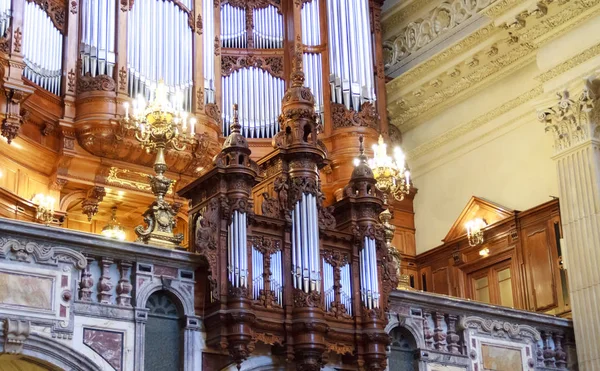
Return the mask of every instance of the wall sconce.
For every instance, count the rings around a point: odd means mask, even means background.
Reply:
[[[126,234],[124,229],[117,220],[116,215],[117,208],[115,205],[111,210],[111,219],[107,225],[103,228],[101,234],[106,237],[119,240],[120,241],[124,241],[126,237]]]
[[[53,222],[54,216],[55,199],[53,197],[42,194],[37,194],[31,199],[32,203],[36,204],[36,220],[43,223],[48,226]]]
[[[482,229],[486,227],[487,223],[481,218],[477,218],[467,222],[465,225],[467,232],[468,241],[470,246],[478,246],[484,242],[484,235]]]
[[[483,257],[487,257],[490,253],[489,247],[488,249],[487,247],[479,251],[479,255]]]

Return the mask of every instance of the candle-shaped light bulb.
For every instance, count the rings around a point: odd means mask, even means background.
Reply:
[[[187,118],[188,114],[187,112],[183,112],[181,113],[182,123],[182,129],[183,131],[187,131]]]
[[[190,121],[190,135],[193,136],[195,135],[195,130],[196,120],[195,118],[191,118]]]
[[[129,102],[125,101],[127,102],[124,102],[123,104],[125,111],[125,119],[129,119]]]
[[[410,171],[408,170],[406,170],[404,176],[405,174],[406,184],[409,185],[410,185]]]

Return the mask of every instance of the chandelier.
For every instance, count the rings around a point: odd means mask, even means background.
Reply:
[[[117,220],[116,215],[117,208],[115,205],[111,210],[111,219],[107,225],[103,228],[101,234],[106,237],[113,239],[118,239],[116,240],[124,241],[126,237],[126,234],[124,229]]]
[[[377,182],[375,186],[387,195],[393,196],[397,201],[402,201],[405,195],[409,194],[410,190],[410,172],[406,164],[405,157],[400,147],[394,147],[394,157],[387,155],[387,144],[385,143],[382,135],[379,136],[378,144],[373,145],[374,157],[369,160],[369,165],[373,171],[374,176]]]
[[[188,121],[188,114],[183,109],[183,94],[179,92],[173,95],[172,100],[169,100],[168,89],[161,80],[157,86],[152,100],[148,105],[142,95],[133,101],[133,114],[129,116],[129,102],[124,102],[125,116],[121,121],[123,132],[133,131],[136,138],[147,152],[156,152],[154,166],[155,176],[150,176],[150,183],[152,191],[156,198],[143,215],[146,227],[140,226],[136,227],[135,231],[139,241],[173,248],[178,246],[183,240],[183,234],[173,234],[176,223],[176,217],[179,207],[169,204],[164,198],[171,185],[172,180],[163,175],[168,169],[165,159],[165,148],[169,147],[179,151],[185,150],[188,146],[195,147],[198,142],[195,132],[196,119],[192,118]]]
[[[42,194],[37,194],[33,196],[31,202],[36,204],[36,220],[48,226],[53,222],[54,216],[55,199],[53,197]]]
[[[465,225],[467,231],[467,235],[468,241],[470,246],[476,246],[482,244],[484,241],[484,234],[482,229],[486,227],[487,223],[481,218],[477,218],[467,222]]]

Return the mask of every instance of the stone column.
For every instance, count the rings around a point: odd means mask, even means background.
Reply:
[[[538,119],[546,124],[546,132],[552,132],[555,139],[555,153],[552,159],[556,162],[558,173],[561,218],[567,258],[566,262],[569,275],[569,287],[580,370],[600,370],[600,332],[598,328],[600,321],[600,312],[597,305],[600,300],[600,271],[598,267],[600,260],[600,171],[599,106],[600,80],[587,80],[558,94],[557,100],[553,105],[538,112]]]

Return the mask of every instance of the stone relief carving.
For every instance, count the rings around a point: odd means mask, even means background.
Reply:
[[[473,329],[477,332],[489,335],[496,337],[523,340],[529,339],[535,342],[541,340],[541,335],[539,331],[528,325],[519,325],[491,319],[486,319],[475,316],[462,316],[459,321],[459,328],[464,330]]]
[[[4,324],[4,333],[5,339],[4,348],[4,352],[10,354],[21,354],[22,352],[24,342],[26,341],[30,334],[30,322],[12,319],[5,319]]]
[[[598,110],[596,106],[598,97],[597,92],[597,82],[586,80],[585,85],[581,93],[576,97],[572,97],[570,92],[566,90],[557,94],[558,101],[555,105],[549,108],[538,111],[538,119],[545,124],[545,130],[553,134],[555,141],[555,152],[560,152],[567,149],[576,144],[580,143],[585,140],[598,137]]]
[[[23,243],[14,239],[6,239],[0,238],[0,257],[24,262],[53,265],[55,266],[61,263],[71,264],[78,269],[84,269],[87,265],[87,260],[82,254],[74,250],[64,247],[59,247],[44,245],[40,245],[34,242]]]
[[[421,19],[411,22],[396,35],[383,43],[385,68],[389,68],[396,64],[400,63],[405,58],[419,50],[433,41],[441,35],[457,27],[486,7],[496,1],[494,0],[484,0],[466,1],[455,0],[450,2],[446,1],[436,7]]]

